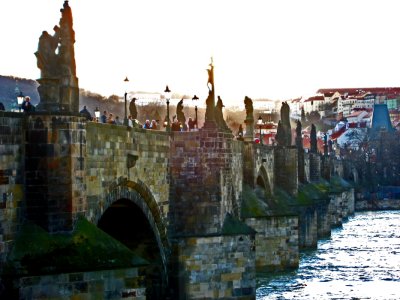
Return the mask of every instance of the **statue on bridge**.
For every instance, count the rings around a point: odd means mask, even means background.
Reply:
[[[290,110],[289,106],[287,102],[283,102],[281,108],[280,114],[281,114],[282,137],[282,146],[291,146],[292,140],[291,129],[290,120],[289,113],[290,115]]]
[[[183,111],[183,98],[178,102],[176,110],[176,114],[178,122],[182,125],[183,131],[186,131],[187,129],[186,119],[184,114]]]
[[[210,69],[207,69],[208,75],[207,88],[208,86],[209,91],[208,98],[207,96],[206,103],[205,124],[205,127],[214,127],[216,126],[215,121],[215,99],[214,78],[214,71],[213,60],[211,57]]]
[[[133,120],[137,119],[137,110],[135,102],[138,99],[134,98],[130,101],[129,108],[130,115]]]
[[[35,53],[37,60],[37,65],[41,72],[41,78],[37,80],[39,83],[38,91],[40,96],[40,102],[37,107],[38,111],[77,113],[79,112],[79,92],[78,79],[76,76],[76,68],[74,52],[75,34],[73,27],[72,11],[66,0],[61,11],[62,15],[58,26],[54,26],[54,34],[50,35],[47,31],[43,31],[39,39],[38,49]]]
[[[246,95],[244,101],[246,113],[246,118],[244,122],[245,122],[246,126],[246,130],[244,138],[245,141],[253,142],[254,130],[254,124],[253,107],[253,103],[252,99],[247,96]]]
[[[216,103],[215,112],[215,119],[219,128],[225,131],[229,131],[229,129],[223,117],[223,113],[222,110],[224,106],[221,98],[218,95],[217,105]]]
[[[54,35],[50,35],[47,31],[43,31],[39,39],[38,50],[35,54],[37,58],[37,65],[41,72],[41,78],[49,78],[53,77],[58,76],[58,70],[57,66],[58,62],[58,56],[55,52],[58,46],[60,38],[59,32],[60,28],[56,25],[53,29],[54,29]]]
[[[303,145],[302,132],[302,125],[300,121],[301,120],[297,120],[296,125],[296,147],[299,149],[303,149]]]
[[[310,152],[315,153],[317,153],[318,149],[317,147],[317,143],[316,128],[314,124],[311,124],[310,142]]]

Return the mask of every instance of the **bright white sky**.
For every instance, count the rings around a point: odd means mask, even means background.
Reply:
[[[400,0],[243,0],[145,0],[70,0],[74,21],[77,74],[82,88],[108,96],[112,94],[124,95],[123,79],[128,76],[130,83],[129,90],[159,92],[168,84],[173,92],[198,95],[203,100],[208,94],[206,69],[212,56],[214,57],[216,94],[221,96],[225,104],[242,103],[246,95],[254,99],[263,97],[284,100],[314,93],[318,88],[341,87],[376,87],[400,85],[400,20],[399,16]],[[33,53],[37,50],[38,39],[44,29],[53,34],[52,28],[59,22],[63,0],[0,0],[0,13],[1,44],[0,49],[0,74],[37,79],[40,73]]]

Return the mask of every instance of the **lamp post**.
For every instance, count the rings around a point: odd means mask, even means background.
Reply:
[[[164,89],[165,100],[166,98],[167,110],[167,120],[166,131],[169,132],[171,131],[170,123],[169,110],[169,106],[171,94],[171,92],[167,84],[165,91]]]
[[[95,119],[96,117],[96,122],[99,122],[100,115],[100,111],[97,106],[95,110],[94,109]]]
[[[126,77],[124,80],[125,86],[126,86],[125,90],[124,99],[124,125],[127,126],[128,126],[127,109],[127,88],[129,81],[130,80]]]
[[[17,97],[17,101],[19,110],[20,113],[21,111],[22,104],[24,100],[24,96],[21,90],[20,93]]]
[[[195,109],[195,128],[198,129],[198,125],[197,112],[198,111],[197,106],[197,102],[196,102]],[[194,97],[193,96],[192,101],[195,101],[199,100],[199,99],[195,94]]]
[[[260,115],[257,122],[257,125],[259,125],[259,130],[260,130],[259,134],[260,144],[263,144],[262,140],[261,131],[263,123],[263,121],[261,115]]]

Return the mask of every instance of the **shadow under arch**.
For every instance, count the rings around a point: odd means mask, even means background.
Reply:
[[[164,223],[159,206],[151,192],[144,183],[139,180],[135,182],[124,179],[119,181],[119,183],[112,186],[107,193],[102,213],[100,212],[95,216],[94,221],[97,226],[107,232],[107,228],[104,230],[105,223],[104,218],[108,218],[108,222],[113,220],[120,221],[118,216],[127,221],[136,222],[142,222],[139,228],[132,228],[132,237],[135,230],[139,230],[142,235],[147,223],[150,228],[156,241],[162,263],[162,279],[165,285],[168,285],[168,265],[171,248],[167,235],[167,229]],[[114,214],[110,219],[111,210],[115,211],[119,208],[121,209],[119,214]],[[112,230],[113,224],[108,223],[108,230]],[[129,242],[121,241],[129,247]],[[121,240],[116,236],[111,234],[115,239]],[[133,224],[128,222],[127,226]],[[129,219],[126,217],[130,214]]]
[[[256,187],[261,188],[263,191],[265,195],[265,199],[268,205],[272,206],[273,208],[274,203],[272,199],[272,191],[270,186],[269,177],[267,172],[264,166],[261,166],[258,172],[256,182]]]

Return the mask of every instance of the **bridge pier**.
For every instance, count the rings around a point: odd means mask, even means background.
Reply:
[[[85,175],[86,134],[84,121],[83,117],[48,114],[31,114],[26,117],[25,169],[24,175],[25,181],[25,193],[27,209],[27,218],[45,229],[50,233],[55,232],[72,231],[74,221],[78,215],[83,215],[87,209],[86,204]]]

